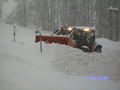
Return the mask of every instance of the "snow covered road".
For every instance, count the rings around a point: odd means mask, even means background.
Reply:
[[[100,43],[104,44],[103,52],[102,54],[92,53],[94,54],[84,53],[78,49],[71,48],[67,46],[54,44],[47,44],[43,43],[43,52],[41,55],[39,48],[39,42],[38,44],[34,43],[34,31],[20,27],[17,27],[16,40],[14,44],[12,35],[13,31],[13,26],[0,23],[0,90],[108,90],[120,90],[120,66],[119,68],[120,60],[120,46],[119,48],[120,43],[110,41],[106,39],[99,39]],[[111,79],[107,80],[92,80],[85,78],[88,76],[107,76]],[[106,45],[108,46],[110,47],[106,47]],[[112,50],[111,46],[113,46]]]

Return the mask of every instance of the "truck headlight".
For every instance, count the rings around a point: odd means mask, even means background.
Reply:
[[[91,30],[88,28],[84,28],[85,33],[86,32],[89,32]]]
[[[68,31],[72,31],[73,28],[72,27],[68,27],[67,29]]]

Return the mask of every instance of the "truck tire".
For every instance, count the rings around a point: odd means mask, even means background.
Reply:
[[[102,53],[102,51],[101,47],[97,47],[95,51],[99,53]]]

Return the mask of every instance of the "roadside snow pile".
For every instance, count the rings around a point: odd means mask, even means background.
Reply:
[[[63,46],[57,47],[56,55],[56,60],[53,62],[54,68],[57,71],[64,72],[71,75],[75,75],[90,76],[109,76],[111,79],[118,80],[120,79],[120,43],[111,41],[110,40],[103,38],[99,38],[101,39],[97,39],[97,43],[98,42],[103,45],[103,52],[101,54],[97,53],[85,53],[78,49],[76,49],[68,47]]]
[[[98,68],[100,71],[102,68],[106,70],[102,70],[105,74],[105,75],[111,72],[112,76],[117,76],[118,80],[119,78],[119,73],[116,72],[119,71],[118,65],[119,63],[118,59],[119,57],[117,55],[118,51],[116,48],[115,53],[112,58],[112,54],[110,54],[111,55],[108,60],[108,57],[104,54],[109,55],[109,54],[104,53],[105,52],[109,52],[107,50],[103,52],[103,55],[102,54],[92,53],[94,54],[86,53],[82,52],[81,50],[72,48],[64,45],[54,44],[55,43],[49,44],[43,43],[43,53],[40,53],[40,47],[39,43],[35,43],[34,41],[35,35],[33,30],[28,29],[16,26],[17,27],[16,34],[16,42],[13,42],[13,27],[14,26],[1,23],[0,24],[0,90],[107,90],[119,90],[120,86],[120,82],[117,83],[112,80],[92,80],[88,79],[85,75],[93,75],[99,74],[99,72],[95,72]],[[57,71],[67,72],[69,74],[73,74],[71,75],[67,75]],[[113,59],[116,57],[118,57],[115,61]],[[101,76],[102,75],[104,74],[100,72]],[[106,65],[108,62],[110,65]],[[109,67],[113,70],[108,69]],[[79,76],[72,75],[75,74]],[[107,66],[108,67],[103,66],[105,65]],[[111,61],[113,64],[110,63]],[[78,75],[83,75],[81,76]]]

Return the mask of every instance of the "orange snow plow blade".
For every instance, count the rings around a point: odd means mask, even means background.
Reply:
[[[53,43],[64,44],[69,46],[74,47],[74,43],[72,41],[69,37],[55,36],[46,36],[36,35],[35,41],[36,43],[40,41],[41,40],[48,43]]]

